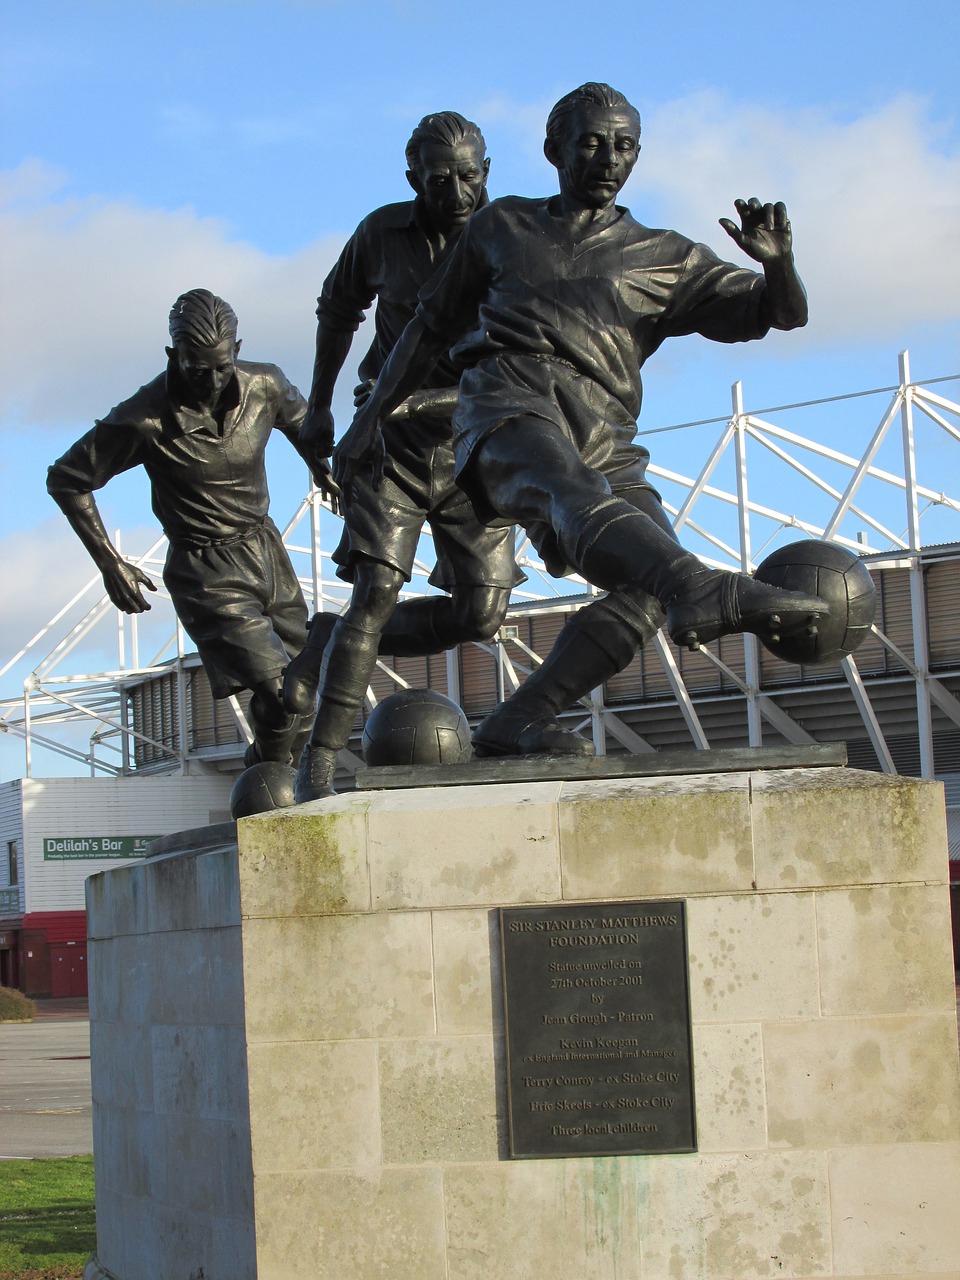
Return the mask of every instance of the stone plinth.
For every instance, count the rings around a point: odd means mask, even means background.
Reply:
[[[943,800],[940,785],[827,768],[615,781],[549,782],[355,794],[240,822],[238,852],[190,854],[135,868],[143,883],[120,883],[126,869],[95,878],[90,893],[99,1263],[126,1280],[253,1280],[556,1280],[736,1280],[749,1277],[950,1277],[960,1270],[955,1214],[960,1178],[960,1105]],[[686,898],[699,1148],[693,1155],[507,1160],[495,906]]]

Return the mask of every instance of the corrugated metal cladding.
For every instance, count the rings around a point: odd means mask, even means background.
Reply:
[[[129,689],[131,718],[134,729],[160,745],[133,738],[133,766],[139,770],[146,770],[155,765],[169,765],[171,759],[176,759],[179,746],[179,724],[176,672],[171,672]]]
[[[936,668],[957,664],[960,647],[960,563],[954,559],[932,563],[926,571],[925,580],[931,667]]]
[[[25,914],[22,923],[23,929],[39,929],[43,931],[48,945],[86,941],[86,914],[84,909],[53,912],[34,912]]]
[[[951,882],[960,882],[960,808],[947,808],[947,829],[949,861],[954,864],[951,868]]]
[[[129,703],[129,721],[134,729],[160,745],[133,738],[131,767],[135,772],[167,771],[178,759],[180,727],[179,723],[176,672],[170,672],[127,688]],[[187,669],[185,676],[188,749],[199,754],[209,749],[237,747],[238,755],[245,744],[228,701],[213,699],[207,678],[197,659],[197,665]],[[250,695],[245,693],[239,696],[240,707],[246,712]]]
[[[198,667],[189,673],[187,689],[189,731],[192,749],[217,748],[234,745],[240,745],[244,742],[228,701],[213,699],[208,681],[202,668]],[[245,713],[251,696],[247,693],[238,697],[241,706]]]
[[[4,909],[0,910],[0,915],[9,917],[19,915],[23,908],[23,828],[22,781],[18,779],[0,785],[0,890],[4,891],[3,897]],[[12,841],[15,845],[17,865],[16,882],[11,884],[11,862],[8,849]]]
[[[400,691],[405,687],[416,688],[430,688],[442,694],[447,695],[447,679],[446,656],[442,654],[414,657],[398,657],[390,656],[382,658],[369,685],[378,702]],[[365,708],[358,717],[355,727],[359,728],[366,718],[367,713]],[[397,678],[393,678],[388,672],[394,672]]]

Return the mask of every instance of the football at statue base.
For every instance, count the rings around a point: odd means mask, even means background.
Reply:
[[[368,718],[363,732],[362,749],[365,762],[370,766],[455,763],[465,762],[471,755],[471,736],[467,719],[459,705],[443,695],[431,690],[409,689],[394,694],[380,702]]]
[[[291,806],[295,803],[294,792],[295,770],[289,765],[274,761],[262,761],[244,770],[236,780],[231,791],[230,806],[231,815],[235,819]]]
[[[856,556],[835,544],[814,540],[803,540],[784,546],[764,559],[755,571],[757,580],[785,589],[818,595],[830,605],[829,615],[820,618],[814,634],[786,637],[778,641],[764,642],[766,648],[776,656],[788,662],[804,665],[815,665],[835,662],[855,651],[869,633],[875,615],[876,595],[874,583],[864,563]]]

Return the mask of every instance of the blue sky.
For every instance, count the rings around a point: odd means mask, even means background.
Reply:
[[[5,567],[0,659],[13,652],[86,576],[90,566],[43,489],[45,466],[101,414],[162,368],[166,312],[179,291],[203,284],[228,298],[240,316],[246,356],[278,362],[306,392],[311,362],[316,294],[343,241],[366,211],[407,195],[402,149],[412,127],[425,112],[452,107],[480,123],[492,158],[490,194],[546,194],[555,177],[541,153],[543,121],[556,97],[587,79],[607,80],[628,94],[643,116],[643,154],[622,199],[643,223],[673,226],[738,261],[738,252],[717,224],[737,195],[786,200],[793,220],[797,261],[811,297],[809,328],[730,349],[687,338],[659,352],[645,370],[644,429],[727,413],[731,381],[742,377],[749,408],[894,384],[898,350],[910,347],[915,377],[960,373],[960,120],[956,93],[957,5],[927,0],[908,6],[884,0],[787,1],[764,9],[708,2],[607,5],[490,0],[473,8],[424,0],[308,0],[67,2],[0,0],[0,286],[0,430],[3,434],[0,556]],[[130,475],[108,487],[101,502],[108,528],[123,527],[128,550],[146,549],[153,529],[144,479]],[[305,489],[304,471],[283,446],[270,454],[274,508],[287,515]],[[353,373],[348,367],[335,408],[345,428]],[[674,438],[661,435],[654,459]]]

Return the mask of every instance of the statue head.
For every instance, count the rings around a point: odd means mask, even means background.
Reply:
[[[199,406],[213,408],[232,377],[241,343],[237,338],[237,317],[230,305],[207,289],[195,289],[182,294],[173,305],[169,317],[169,333],[174,346],[166,348],[166,353],[178,372],[184,388]]]
[[[461,228],[483,201],[490,162],[485,153],[485,143],[478,126],[452,110],[424,116],[413,132],[406,148],[407,179],[413,189],[422,199],[428,216],[438,231],[446,236]]]
[[[605,84],[590,81],[561,98],[548,116],[544,149],[545,156],[558,170],[562,195],[576,205],[587,208],[603,208],[613,203],[636,163],[640,147],[640,119],[637,111],[620,92]]]

